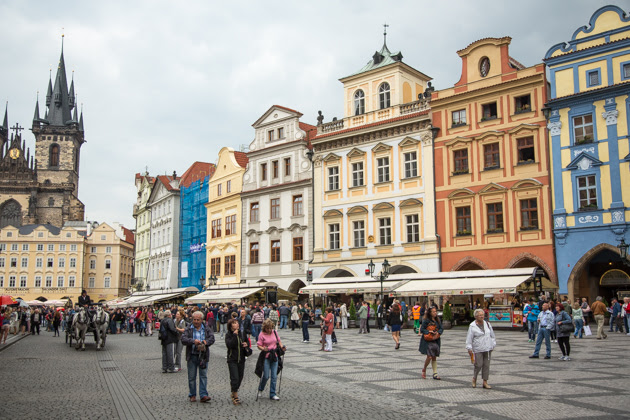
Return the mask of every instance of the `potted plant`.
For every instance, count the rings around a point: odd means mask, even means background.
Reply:
[[[377,308],[376,302],[374,302],[369,306],[371,306],[370,317],[375,319],[375,325],[374,325],[376,328],[377,322],[376,324],[377,312]],[[370,321],[370,319],[368,319],[368,324]]]
[[[447,301],[444,305],[442,319],[442,327],[445,329],[451,329],[452,327],[453,316],[450,305]]]
[[[355,328],[356,326],[357,315],[354,301],[351,299],[349,310],[349,328]]]

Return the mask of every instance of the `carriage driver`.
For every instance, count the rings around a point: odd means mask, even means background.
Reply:
[[[82,292],[78,299],[78,305],[81,307],[85,307],[87,310],[88,306],[92,304],[91,298],[87,294],[86,290],[82,290]]]

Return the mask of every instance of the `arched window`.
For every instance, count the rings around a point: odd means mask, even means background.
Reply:
[[[3,204],[0,210],[0,229],[10,225],[16,227],[20,227],[22,224],[22,212],[20,204],[14,199],[10,199]]]
[[[50,146],[49,160],[49,166],[54,167],[60,166],[59,165],[59,146],[56,144],[54,144]]]
[[[354,115],[360,115],[365,113],[365,95],[363,91],[361,90],[357,90],[354,95]]]
[[[391,103],[390,98],[390,86],[387,82],[380,84],[379,91],[379,99],[380,109],[384,109],[390,107]]]

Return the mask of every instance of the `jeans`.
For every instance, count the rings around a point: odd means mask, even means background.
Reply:
[[[256,342],[258,339],[258,337],[261,331],[261,328],[262,324],[252,323],[252,334],[254,337]]]
[[[263,391],[270,376],[271,376],[270,389],[270,398],[276,395],[276,388],[278,365],[278,360],[271,362],[269,358],[266,358],[264,362],[264,367],[263,376],[259,385],[259,391]]]
[[[528,326],[528,333],[529,339],[534,340],[536,340],[536,336],[538,332],[538,325],[537,321],[531,321],[527,320]]]
[[[546,352],[546,356],[549,357],[551,356],[550,335],[550,331],[545,327],[541,327],[537,338],[534,352],[533,356],[538,356],[539,354],[543,339],[545,340]]]
[[[575,327],[574,337],[578,338],[578,332],[579,334],[579,338],[583,338],[583,320],[581,319],[576,319],[575,321],[574,319]]]
[[[176,343],[175,349],[174,360],[174,365],[176,369],[181,369],[182,364],[181,363],[181,358],[183,346],[181,339]]]
[[[174,360],[173,355],[174,357],[175,344],[162,344],[162,370],[165,371],[170,371],[170,372],[174,371]]]
[[[324,350],[327,351],[332,351],[332,334],[326,334],[325,337],[326,344]]]
[[[303,320],[302,322],[302,326],[303,340],[305,341],[309,341],[309,332],[308,330],[309,320]]]
[[[287,325],[288,316],[286,315],[281,315],[280,318],[279,329],[282,329],[286,327]]]
[[[367,319],[363,318],[362,318],[359,320],[360,322],[359,334],[363,333],[367,333],[366,328],[366,323]]]
[[[627,315],[625,316],[624,317],[624,324],[626,333],[630,333],[629,322],[629,316]]]
[[[227,323],[221,323],[220,326],[220,332],[222,339],[226,333],[227,335]]]
[[[191,354],[190,358],[187,363],[188,378],[189,390],[189,397],[197,396],[196,380],[197,376],[197,371],[199,371],[199,396],[202,398],[208,396],[207,387],[207,367],[204,369],[199,368],[200,359],[199,355]]]
[[[116,321],[116,327],[118,333],[121,329],[121,321]]]
[[[230,377],[230,384],[232,392],[238,392],[239,389],[244,376],[245,360],[239,363],[228,361],[228,366]]]

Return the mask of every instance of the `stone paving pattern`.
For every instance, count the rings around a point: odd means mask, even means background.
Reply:
[[[50,333],[26,337],[0,352],[0,389],[1,401],[0,418],[14,419],[119,418],[139,419],[166,418],[261,418],[288,419],[323,417],[339,419],[375,418],[532,419],[532,412],[543,410],[551,418],[630,418],[627,402],[630,392],[626,379],[630,376],[630,365],[626,357],[630,340],[627,335],[608,333],[608,340],[597,340],[593,337],[571,341],[573,361],[559,361],[560,352],[557,344],[552,342],[552,360],[529,359],[534,344],[527,343],[527,334],[513,331],[497,331],[498,348],[493,352],[490,380],[493,390],[471,389],[472,364],[464,347],[466,328],[456,328],[445,332],[442,342],[442,355],[438,360],[439,381],[432,380],[430,366],[427,380],[421,380],[420,372],[424,358],[418,351],[419,338],[410,330],[403,330],[400,350],[395,350],[389,333],[372,329],[371,334],[359,335],[357,329],[337,331],[339,342],[332,353],[318,352],[317,329],[311,329],[311,343],[302,343],[300,331],[281,330],[280,335],[288,348],[280,391],[281,402],[268,400],[268,386],[263,400],[254,401],[258,379],[253,373],[257,352],[248,361],[240,395],[244,405],[235,408],[231,403],[225,347],[219,339],[211,349],[208,389],[212,400],[209,404],[189,403],[186,370],[173,374],[161,374],[161,348],[157,338],[123,334],[108,337],[106,350],[97,352],[91,335],[86,341],[86,352],[76,351]]]

